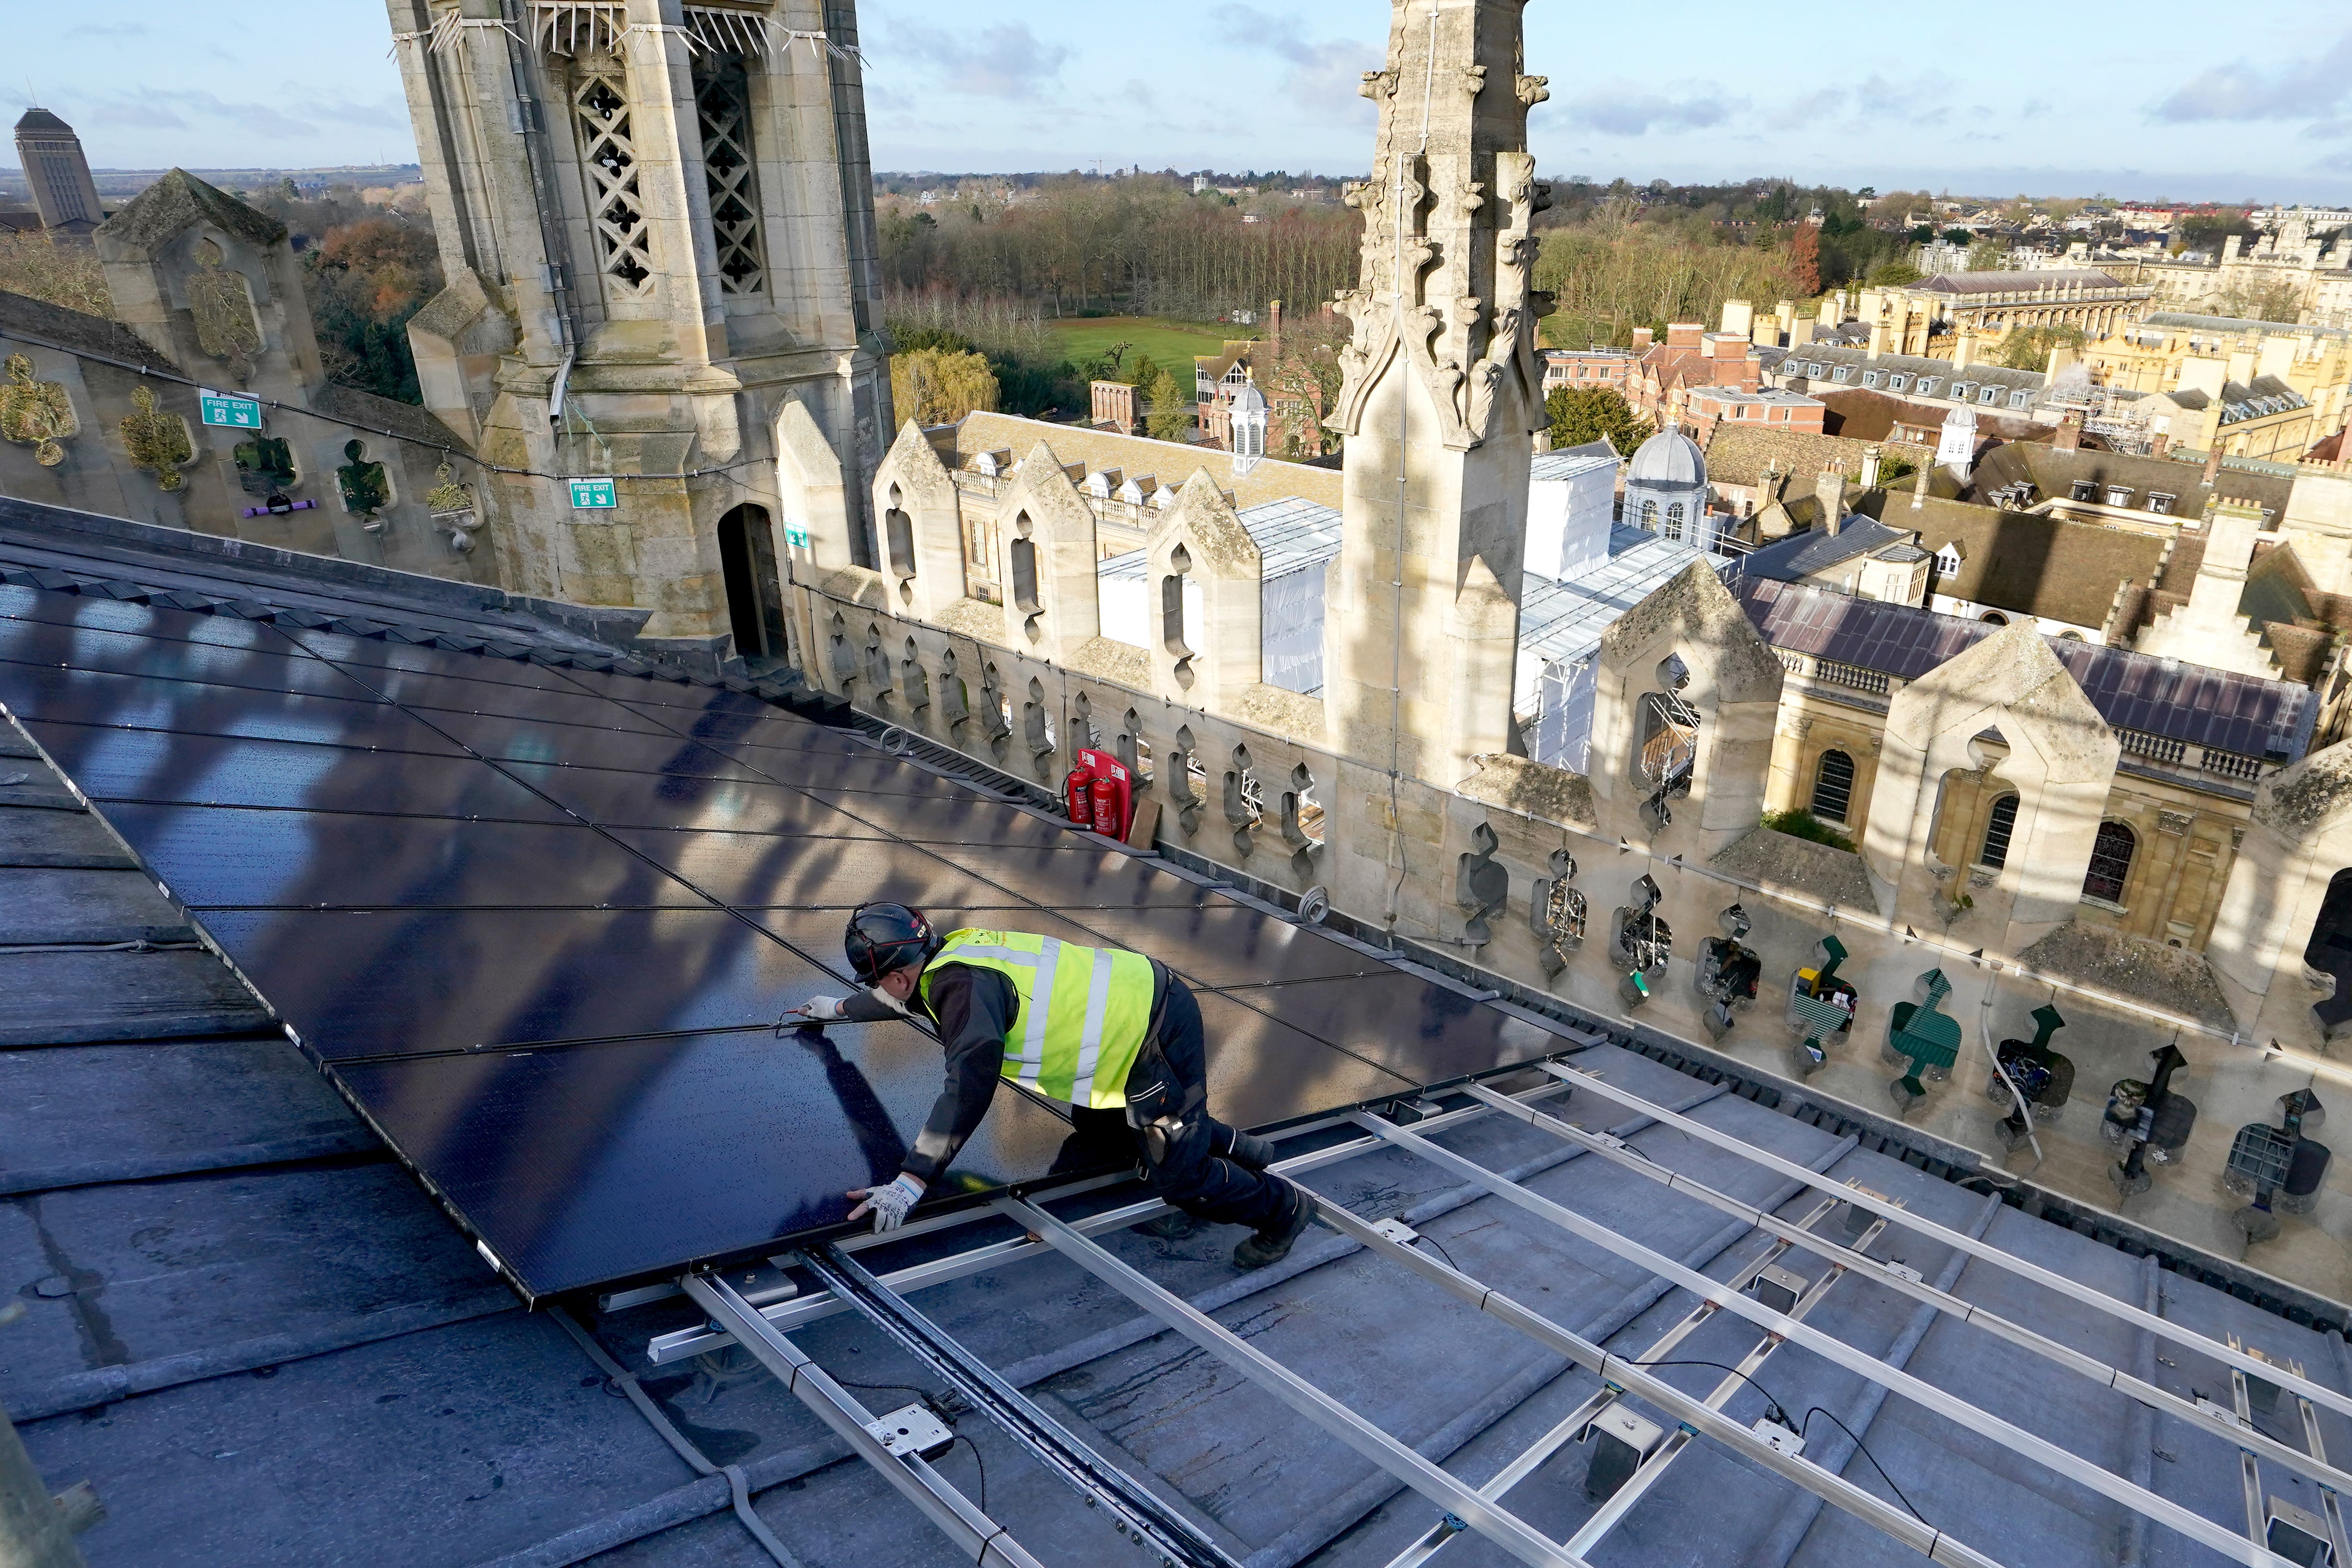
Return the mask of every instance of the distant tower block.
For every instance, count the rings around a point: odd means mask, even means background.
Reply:
[[[37,210],[46,229],[78,234],[89,234],[104,217],[80,141],[70,126],[52,111],[36,107],[28,109],[15,125],[16,143]]]

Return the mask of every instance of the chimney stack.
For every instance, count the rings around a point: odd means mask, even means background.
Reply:
[[[1844,502],[1847,480],[1842,470],[1834,467],[1825,467],[1817,477],[1816,495],[1823,514],[1825,530],[1832,538],[1840,533],[1845,513]]]
[[[1965,371],[1973,363],[1974,354],[1973,334],[1964,326],[1959,329],[1955,350],[1954,367],[1955,371]]]
[[[1916,511],[1924,509],[1924,502],[1927,496],[1929,473],[1928,466],[1924,464],[1916,470],[1910,507]]]
[[[1859,476],[1859,489],[1866,491],[1878,487],[1883,455],[1883,448],[1875,444],[1865,448]]]
[[[2071,451],[2079,450],[2083,430],[2083,421],[2079,412],[2070,411],[2063,416],[2053,443],[2055,450]]]
[[[1654,330],[1647,327],[1637,327],[1633,329],[1632,349],[1636,353],[1646,352],[1653,345]]]
[[[2200,482],[2210,490],[2214,486],[2221,467],[2221,456],[2219,440],[2217,439],[2210,444]]]
[[[1269,301],[1267,309],[1270,342],[1270,359],[1278,361],[1281,356],[1282,318],[1282,302],[1279,298]]]
[[[2164,458],[2168,455],[2171,442],[2168,433],[2158,433],[2153,436],[2152,455],[2157,458]]]

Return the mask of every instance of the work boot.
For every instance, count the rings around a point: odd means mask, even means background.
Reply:
[[[1278,1157],[1273,1141],[1235,1129],[1232,1134],[1232,1147],[1223,1153],[1223,1157],[1249,1171],[1262,1173]]]
[[[1286,1257],[1298,1236],[1307,1228],[1316,1215],[1316,1202],[1302,1189],[1285,1182],[1286,1207],[1273,1221],[1236,1245],[1233,1257],[1235,1267],[1244,1271],[1263,1268]]]
[[[1180,1209],[1171,1208],[1158,1216],[1133,1227],[1139,1231],[1166,1241],[1179,1241],[1188,1239],[1204,1228],[1205,1222]]]

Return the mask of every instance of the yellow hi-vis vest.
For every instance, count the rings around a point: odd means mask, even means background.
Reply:
[[[1154,986],[1151,964],[1144,956],[1122,949],[1082,947],[1035,934],[982,929],[961,929],[950,933],[921,979],[925,1001],[937,965],[952,962],[994,971],[1008,978],[1019,993],[1016,1012],[1008,1028],[1001,1075],[1055,1099],[1099,1110],[1125,1107],[1124,1085],[1150,1028]]]

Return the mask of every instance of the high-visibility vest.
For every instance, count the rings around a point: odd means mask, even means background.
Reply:
[[[1055,1099],[1101,1110],[1125,1106],[1124,1085],[1150,1029],[1155,980],[1149,958],[1123,949],[1083,947],[1035,934],[982,929],[951,931],[921,978],[926,1004],[938,965],[955,962],[1000,973],[1018,992],[1017,1009],[1008,1027],[1001,1075]]]

